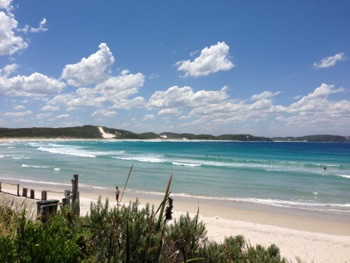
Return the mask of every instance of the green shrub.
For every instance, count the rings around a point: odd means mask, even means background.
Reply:
[[[24,216],[20,218],[20,222],[15,240],[17,251],[16,256],[20,262],[78,262],[84,255],[84,236],[80,229],[74,225],[74,227],[70,227],[69,224],[63,214],[59,214],[53,217],[52,217],[44,224],[38,221],[27,220]]]
[[[173,224],[169,225],[166,235],[165,241],[165,245],[163,249],[164,253],[164,258],[171,260],[175,262],[181,261],[185,261],[194,257],[198,255],[199,249],[207,243],[208,241],[206,236],[207,232],[205,228],[205,225],[201,222],[198,223],[198,215],[192,219],[190,217],[188,213],[184,216],[185,215],[181,215],[178,221],[175,219]]]
[[[118,259],[125,259],[127,248],[126,240],[128,235],[129,240],[130,262],[154,262],[159,256],[159,248],[162,239],[161,232],[156,230],[155,210],[148,205],[140,210],[138,201],[131,203],[127,206],[117,207],[109,211],[108,201],[103,205],[100,200],[95,204],[91,204],[91,209],[90,216],[86,217],[86,228],[88,231],[90,239],[89,244],[89,250],[93,256],[92,260],[98,262],[114,262]]]
[[[256,245],[256,247],[253,247],[249,246],[247,250],[247,256],[250,262],[273,263],[276,263],[283,262],[287,263],[286,259],[285,259],[280,256],[280,252],[278,247],[277,246],[273,244],[266,249],[260,245]]]
[[[0,203],[0,262],[100,262],[204,262],[208,263],[227,262],[262,262],[283,263],[288,261],[281,257],[278,247],[272,245],[266,249],[259,245],[254,247],[247,244],[242,236],[230,237],[226,238],[223,243],[209,242],[207,236],[207,232],[203,223],[198,221],[198,215],[192,218],[187,214],[183,215],[172,223],[168,222],[164,216],[160,216],[149,204],[140,209],[138,200],[125,206],[109,208],[108,200],[103,203],[100,199],[95,203],[91,203],[90,214],[84,217],[76,217],[73,210],[63,209],[45,223],[27,218],[25,211],[19,213],[10,209],[8,204]]]

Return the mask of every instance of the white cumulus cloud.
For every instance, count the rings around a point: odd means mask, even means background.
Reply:
[[[68,114],[61,114],[63,115],[59,115],[55,118],[58,119],[63,119],[68,118],[71,116]]]
[[[132,74],[124,70],[120,76],[113,76],[98,84],[93,88],[78,88],[75,92],[58,95],[46,103],[49,105],[64,105],[70,110],[86,107],[100,107],[107,106],[120,109],[129,109],[142,107],[144,104],[144,98],[140,97],[129,99],[130,96],[139,92],[139,88],[144,84],[144,75],[141,73]]]
[[[44,106],[40,109],[43,111],[58,111],[59,109],[59,107],[50,105],[45,105],[47,106]]]
[[[11,55],[19,51],[28,47],[28,44],[21,36],[17,34],[18,23],[14,16],[11,12],[11,1],[5,1],[0,4],[0,10],[3,9],[6,11],[0,11],[0,55]]]
[[[143,97],[139,96],[132,99],[119,99],[118,101],[114,101],[112,108],[127,110],[129,110],[139,108],[143,108],[145,104],[145,101]]]
[[[62,91],[66,86],[64,83],[58,80],[36,72],[28,76],[19,75],[9,78],[5,67],[3,70],[5,74],[0,75],[0,94],[10,96],[34,96],[51,95],[56,94]]]
[[[185,71],[184,77],[188,77],[190,76],[195,77],[204,76],[220,71],[226,71],[231,69],[235,66],[232,62],[229,56],[229,46],[224,42],[218,42],[217,44],[209,47],[205,47],[201,52],[199,56],[192,61],[190,60],[186,60],[177,62],[176,64],[178,67],[177,71]]]
[[[205,105],[194,106],[185,114],[178,119],[183,122],[180,127],[195,127],[201,130],[219,130],[225,127],[235,128],[238,133],[245,129],[260,130],[260,132],[264,129],[280,134],[281,131],[287,134],[308,134],[325,132],[330,133],[337,134],[346,132],[350,126],[350,103],[349,99],[333,100],[330,97],[331,94],[346,92],[345,88],[337,88],[333,85],[323,83],[312,92],[298,99],[298,101],[286,106],[277,104],[271,99],[276,93],[266,91],[260,94],[254,95],[250,101],[228,98],[218,103],[212,103]]]
[[[142,73],[132,74],[128,74],[128,72],[122,72],[122,75],[118,76],[111,77],[105,81],[97,85],[95,91],[110,100],[116,99],[117,100],[121,98],[125,98],[133,94],[138,93],[139,89],[144,83],[144,76]]]
[[[103,109],[99,109],[101,110],[98,110],[92,113],[91,116],[96,116],[109,117],[113,117],[117,115],[117,112],[115,111],[110,111]]]
[[[16,64],[11,64],[6,66],[2,69],[0,69],[0,78],[1,76],[3,77],[7,77],[14,73],[18,67],[18,65]]]
[[[158,113],[158,115],[180,115],[182,113],[179,109],[175,108],[167,108],[160,110]]]
[[[38,119],[44,119],[48,118],[52,116],[52,113],[40,113],[35,116],[37,120]]]
[[[273,97],[281,93],[279,91],[274,93],[270,91],[265,91],[259,94],[256,94],[251,97],[251,100],[258,101],[256,100],[268,99]]]
[[[152,120],[155,118],[155,115],[151,114],[147,114],[143,117],[143,121]]]
[[[16,107],[15,105],[13,109],[17,111],[22,110],[26,109],[25,108],[24,106],[20,105],[16,105]]]
[[[7,112],[2,115],[6,117],[19,118],[26,117],[30,115],[32,115],[33,112],[30,110],[26,110],[28,111],[20,112]]]
[[[335,66],[338,61],[341,61],[345,59],[345,57],[344,53],[339,53],[332,56],[331,56],[324,58],[320,61],[313,64],[315,68],[327,68]]]
[[[316,88],[313,92],[301,98],[296,102],[292,104],[288,107],[288,112],[317,111],[324,112],[327,107],[329,106],[328,95],[335,93],[343,92],[345,90],[342,88],[335,88],[335,86],[334,85],[330,85],[323,83],[320,87]]]
[[[11,11],[13,8],[12,4],[12,0],[0,0],[0,9],[5,9],[7,11]]]
[[[47,21],[46,18],[43,18],[39,24],[38,28],[37,26],[36,28],[29,25],[25,25],[24,28],[16,30],[19,32],[28,33],[28,32],[33,33],[35,33],[44,32],[48,30],[47,27],[45,27]]]
[[[12,55],[28,47],[28,42],[22,37],[20,33],[26,33],[30,32],[31,33],[44,32],[48,29],[45,27],[46,21],[44,17],[37,28],[27,25],[23,28],[18,28],[18,22],[12,12],[13,8],[12,4],[12,0],[0,0],[0,55]]]
[[[194,92],[192,88],[188,86],[180,87],[174,86],[165,91],[156,91],[151,97],[148,102],[147,107],[150,108],[163,108],[186,107],[192,107],[201,105],[205,105],[219,102],[225,100],[228,96],[226,92],[227,90],[227,86],[218,91],[212,91],[202,90]]]
[[[87,58],[82,58],[82,60],[75,64],[69,64],[64,67],[61,78],[67,80],[68,84],[73,86],[80,87],[86,86],[104,81],[108,78],[107,72],[110,66],[114,64],[115,60],[109,48],[105,43],[101,43],[97,52],[91,55]]]

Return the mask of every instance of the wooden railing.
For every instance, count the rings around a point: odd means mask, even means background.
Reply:
[[[15,184],[11,183],[3,182],[0,181],[0,192],[2,192],[2,185],[6,185],[5,184],[9,185],[13,185],[17,186],[17,196],[20,196],[20,190],[19,192],[20,186],[20,184]]]
[[[4,191],[4,186],[7,185],[16,186],[17,190],[17,191],[16,195],[32,199],[35,199],[35,190],[30,188],[24,187],[22,189],[22,195],[20,195],[20,184],[17,184],[0,181],[0,192],[10,194],[14,194],[9,192]],[[65,193],[63,191],[61,192],[49,190],[39,190],[37,191],[41,192],[41,200],[47,200],[47,194],[48,192],[61,194]]]
[[[48,190],[38,190],[41,191],[41,200],[43,201],[47,200],[47,193],[53,193],[64,194],[64,197],[61,204],[64,206],[69,206],[74,209],[77,215],[80,215],[80,197],[78,187],[78,179],[79,175],[74,173],[72,181],[71,179],[72,186],[71,190],[65,190],[64,192]],[[23,187],[22,190],[22,197],[34,199],[35,199],[35,190],[30,188]],[[1,182],[0,180],[0,192],[11,194],[13,194],[8,192],[4,192],[2,188],[3,185],[15,185],[17,188],[17,196],[20,196],[20,184],[9,183],[7,182]],[[38,212],[39,214],[40,210],[38,207]],[[27,196],[29,192],[30,196]],[[57,206],[57,202],[55,205]]]

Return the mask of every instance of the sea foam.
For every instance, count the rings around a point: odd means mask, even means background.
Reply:
[[[92,151],[80,146],[70,146],[50,143],[46,145],[40,144],[33,144],[32,146],[38,147],[37,148],[37,150],[51,153],[55,154],[59,154],[75,156],[82,157],[95,158],[98,156],[104,156],[119,155],[124,153],[124,151]]]
[[[182,166],[196,167],[200,167],[202,165],[200,164],[191,163],[177,162],[172,162],[172,164]]]
[[[155,163],[159,163],[166,162],[166,160],[158,157],[156,156],[140,156],[126,157],[128,156],[123,157],[119,157],[113,156],[112,158],[121,160],[134,161],[144,162]]]
[[[339,174],[335,175],[343,178],[345,178],[350,179],[350,175],[344,175]]]
[[[51,167],[48,166],[34,165],[30,165],[22,164],[21,166],[25,168],[31,168],[42,169],[46,169]]]

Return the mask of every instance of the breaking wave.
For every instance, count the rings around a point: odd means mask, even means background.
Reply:
[[[82,157],[95,158],[98,156],[107,156],[123,154],[125,152],[123,151],[92,151],[85,148],[86,147],[78,146],[62,145],[50,143],[46,145],[36,143],[34,144],[29,144],[33,147],[37,147],[37,150],[51,153],[55,154],[59,154],[75,156]]]
[[[48,166],[34,165],[30,165],[22,164],[21,166],[25,168],[29,168],[42,169],[46,169],[51,167]]]

